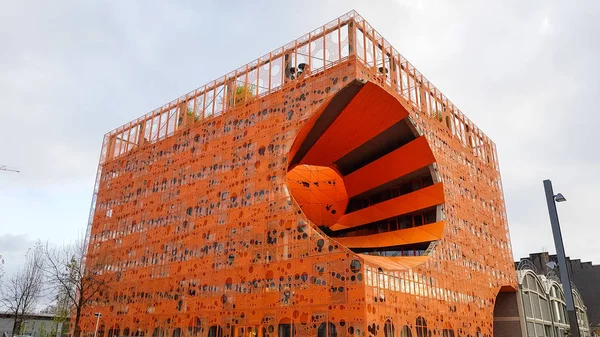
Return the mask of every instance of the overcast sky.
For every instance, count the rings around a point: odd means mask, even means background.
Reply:
[[[102,137],[105,133],[212,80],[280,46],[353,9],[359,12],[497,144],[515,259],[543,250],[554,252],[542,181],[551,177],[556,191],[562,192],[569,201],[559,205],[566,251],[570,257],[600,263],[597,195],[600,185],[596,176],[600,169],[598,131],[600,118],[597,100],[600,90],[600,1],[504,1],[495,5],[488,1],[457,1],[450,5],[443,1],[203,1],[88,1],[4,1],[0,1],[0,163],[21,169],[21,174],[0,171],[0,254],[4,256],[6,273],[12,272],[23,259],[26,249],[38,239],[58,244],[74,240],[85,231]]]

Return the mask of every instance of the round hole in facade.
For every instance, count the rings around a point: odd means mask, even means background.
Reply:
[[[370,95],[378,95],[381,104],[388,103],[385,108],[364,108],[363,96],[352,96],[356,103],[343,106],[331,103],[323,106],[298,134],[288,153],[288,171],[286,175],[286,183],[290,196],[314,226],[346,248],[359,255],[358,262],[378,265],[382,257],[392,257],[386,263],[386,269],[405,269],[426,262],[419,256],[430,256],[443,234],[444,223],[443,218],[444,190],[436,169],[435,158],[427,140],[409,118],[406,109],[400,105],[396,98],[374,86]],[[351,98],[352,92],[341,89],[331,101]],[[316,250],[320,252],[328,248],[331,242],[318,240]],[[410,235],[415,232],[412,227],[428,226],[422,231],[433,235]],[[350,270],[355,274],[359,269],[351,265]],[[414,205],[409,208],[402,206],[408,204]]]

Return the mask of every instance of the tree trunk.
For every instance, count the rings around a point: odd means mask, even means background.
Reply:
[[[79,324],[81,312],[81,307],[77,307],[76,309],[74,325],[74,330],[73,337],[80,337],[81,332]]]
[[[19,335],[20,333],[21,326],[22,324],[21,319],[19,319],[19,315],[17,314],[15,314],[14,322],[13,323],[12,336]]]

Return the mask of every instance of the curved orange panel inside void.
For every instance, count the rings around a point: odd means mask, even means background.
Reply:
[[[307,165],[298,165],[286,174],[287,185],[290,192],[304,213],[315,225],[328,227],[333,225],[343,216],[348,202],[348,198],[342,177],[333,168]]]

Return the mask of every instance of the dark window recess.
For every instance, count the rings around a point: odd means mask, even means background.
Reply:
[[[387,320],[384,326],[384,337],[396,337],[394,324],[390,322],[392,321]]]
[[[426,337],[427,335],[427,323],[425,319],[423,317],[419,316],[416,321],[416,331],[417,337]]]
[[[319,337],[337,337],[337,332],[336,325],[331,322],[326,323],[322,322],[318,328],[317,335]]]
[[[352,249],[352,251],[358,254],[362,254],[380,256],[390,257],[407,256],[423,256],[426,252],[431,242],[424,242],[415,244],[394,246],[390,247],[374,248],[360,248]]]
[[[221,326],[211,326],[209,329],[208,333],[208,337],[223,337],[223,330]]]
[[[436,222],[436,208],[428,208],[428,209],[413,213],[394,217],[371,223],[349,229],[338,231],[329,231],[327,234],[332,237],[352,237],[369,235],[416,227]]]
[[[368,195],[357,196],[350,199],[346,210],[346,214],[395,198],[421,189],[433,185],[433,181],[431,175],[425,175],[410,181],[395,185],[387,189]]]
[[[293,337],[295,336],[295,332],[292,324],[279,324],[278,327],[278,337]]]

